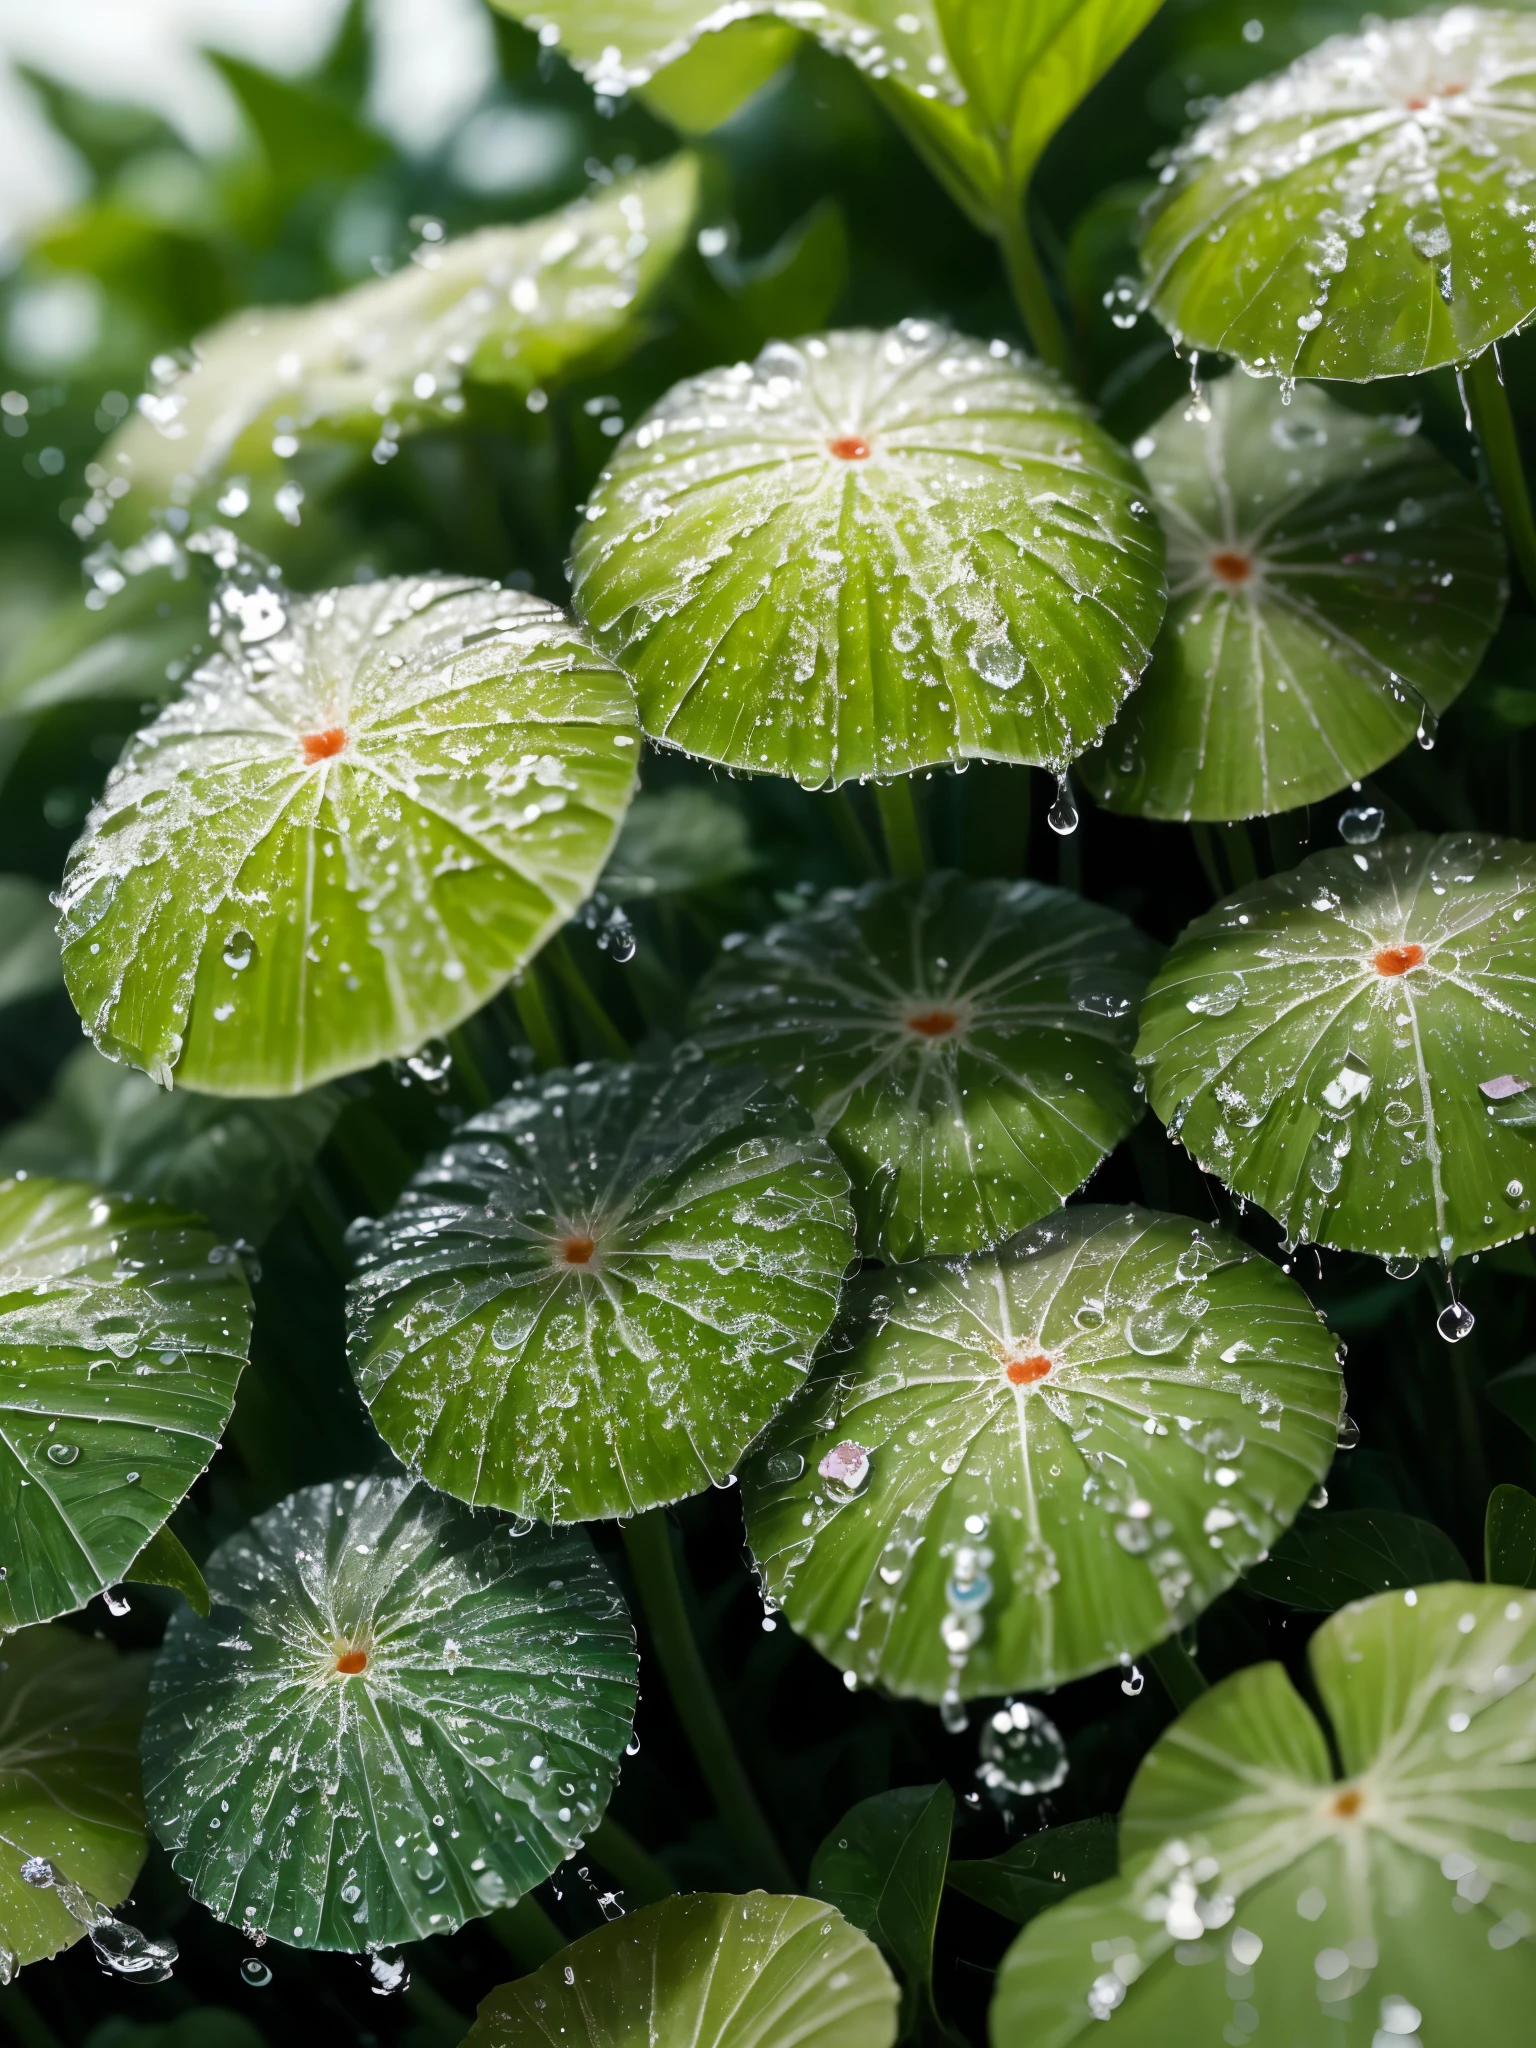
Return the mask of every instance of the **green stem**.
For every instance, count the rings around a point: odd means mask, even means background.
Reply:
[[[316,1175],[312,1174],[301,1184],[294,1198],[294,1205],[310,1234],[335,1273],[344,1281],[351,1277],[351,1260],[346,1248],[343,1234],[344,1228],[332,1196],[330,1202],[316,1184]]]
[[[478,1111],[489,1107],[493,1099],[473,1047],[467,1025],[461,1025],[448,1034],[447,1043],[457,1072],[474,1109]]]
[[[1242,887],[1257,880],[1258,872],[1252,841],[1245,825],[1239,821],[1221,825],[1218,829],[1235,887]]]
[[[1194,845],[1212,895],[1213,902],[1219,901],[1227,892],[1224,887],[1216,857],[1213,833],[1210,825],[1203,823],[1191,823],[1189,828]]]
[[[677,1888],[662,1865],[625,1829],[610,1816],[606,1816],[588,1839],[587,1846],[595,1860],[614,1877],[633,1902],[643,1905],[655,1903],[676,1893]]]
[[[628,1042],[616,1027],[578,966],[562,933],[548,944],[546,952],[559,982],[610,1058],[621,1061],[630,1058],[631,1049]]]
[[[541,1071],[565,1065],[565,1054],[538,967],[530,964],[521,977],[511,984],[511,993],[521,1026]]]
[[[1521,460],[1518,438],[1495,346],[1491,346],[1461,370],[1463,386],[1503,516],[1507,539],[1529,596],[1536,600],[1536,522]]]
[[[865,878],[877,878],[881,872],[879,861],[847,789],[838,788],[830,791],[827,798],[829,813],[839,842],[846,857],[858,873]]]
[[[488,1917],[491,1929],[516,1964],[525,1971],[535,1970],[568,1946],[567,1938],[538,1901],[530,1893],[511,1906],[498,1907]]]
[[[1052,296],[1049,283],[1028,226],[1026,197],[1021,196],[1013,213],[999,222],[998,235],[1008,280],[1026,328],[1041,359],[1065,376],[1076,380],[1072,347]]]
[[[875,783],[875,794],[890,872],[899,880],[920,880],[927,871],[922,832],[910,776],[901,776],[891,781]]]
[[[740,1856],[753,1874],[776,1892],[792,1892],[796,1889],[792,1875],[740,1761],[689,1623],[665,1511],[653,1508],[621,1524],[627,1555],[654,1646],[677,1712],[718,1811]]]
[[[1178,1712],[1182,1715],[1208,1688],[1208,1683],[1194,1658],[1185,1647],[1178,1634],[1174,1633],[1145,1654],[1145,1659],[1157,1676]]]

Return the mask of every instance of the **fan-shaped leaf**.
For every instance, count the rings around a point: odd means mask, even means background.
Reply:
[[[1371,1598],[1327,1620],[1310,1643],[1311,1675],[1334,1730],[1346,1777],[1337,1782],[1322,1730],[1278,1663],[1251,1666],[1211,1689],[1163,1736],[1140,1767],[1121,1819],[1121,1875],[1033,1921],[1005,1958],[991,2020],[993,2048],[1057,2048],[1099,2036],[1101,2021],[1113,2016],[1115,2040],[1129,2048],[1164,2048],[1169,2041],[1217,2042],[1240,2030],[1245,2010],[1260,2014],[1259,2039],[1358,2044],[1462,2039],[1471,2009],[1480,2039],[1510,2043],[1524,2038],[1536,1985],[1529,1898],[1536,1879],[1536,1699],[1536,1603],[1504,1588],[1447,1584]]]
[[[757,1059],[810,1110],[851,1173],[863,1249],[884,1259],[956,1253],[991,1245],[1058,1206],[1128,1131],[1141,1113],[1130,1054],[1136,1003],[1158,950],[1120,916],[1069,893],[1026,882],[976,882],[946,874],[918,883],[873,883],[855,893],[835,892],[822,907],[727,951],[697,994],[693,1014],[700,1042],[714,1055]]]
[[[52,1956],[81,1937],[83,1929],[52,1891],[23,1881],[20,1866],[31,1857],[44,1857],[63,1876],[110,1905],[125,1898],[144,1859],[147,1844],[138,1768],[138,1744],[149,1658],[119,1655],[110,1646],[62,1628],[42,1627],[9,1634],[0,1650],[0,1912],[0,1974],[7,1983],[16,1966]]]
[[[252,646],[216,655],[124,755],[72,855],[62,894],[65,980],[98,1046],[159,1078],[229,1094],[285,1094],[414,1048],[478,1008],[568,916],[599,874],[635,777],[637,742],[628,684],[556,609],[530,597],[458,578],[401,578],[310,597],[270,617],[247,610]]]
[[[839,1283],[853,1251],[844,1173],[807,1118],[754,1073],[726,1073],[693,1056],[670,1066],[598,1064],[520,1084],[422,1169],[392,1213],[361,1232],[351,1304],[353,1368],[380,1432],[401,1458],[458,1497],[564,1521],[626,1514],[719,1484],[803,1377],[836,1309]]]
[[[628,1915],[583,1938],[532,1975],[493,1991],[483,2002],[464,2048],[521,2048],[534,2042],[558,2042],[561,2048],[642,2048],[683,2042],[702,2048],[889,2048],[896,2038],[897,1988],[877,1949],[832,1907],[811,1899],[752,1893],[745,1896],[700,1894],[673,1899]]]
[[[1535,215],[1527,193],[1536,164],[1536,22],[1517,12],[1457,6],[1330,39],[1282,72],[1225,101],[1177,150],[1144,225],[1143,257],[1153,309],[1176,336],[1193,349],[1221,350],[1272,374],[1368,380],[1465,360],[1522,325],[1536,308],[1530,244]]]
[[[1284,407],[1271,387],[1233,375],[1212,387],[1203,420],[1177,402],[1138,445],[1169,544],[1170,609],[1147,677],[1081,771],[1097,797],[1114,809],[1160,818],[1228,819],[1276,812],[1323,798],[1376,769],[1412,738],[1425,708],[1436,715],[1469,680],[1493,634],[1507,592],[1501,539],[1482,496],[1401,419],[1364,417],[1303,386]]]
[[[249,1339],[250,1297],[235,1255],[175,1210],[105,1195],[81,1184],[48,1180],[0,1181],[0,1554],[0,1627],[8,1629],[73,1610],[119,1579],[209,1462],[230,1414]]]
[[[423,1484],[388,1476],[313,1487],[294,1494],[219,1547],[206,1563],[212,1619],[178,1612],[153,1675],[143,1742],[146,1801],[153,1827],[196,1898],[222,1919],[300,1947],[361,1950],[451,1929],[525,1893],[571,1853],[600,1817],[631,1729],[637,1681],[632,1631],[613,1582],[583,1534],[517,1533],[505,1521],[469,1512]]]
[[[1454,1542],[1433,1524],[1406,1514],[1377,1508],[1302,1515],[1265,1558],[1249,1571],[1245,1583],[1254,1590],[1300,1609],[1326,1613],[1378,1592],[1470,1576]]]
[[[1536,927],[1524,923],[1536,903],[1536,848],[1479,834],[1415,835],[1313,855],[1293,871],[1243,889],[1189,925],[1144,998],[1137,1058],[1148,1069],[1150,1102],[1190,1152],[1235,1190],[1271,1211],[1292,1236],[1383,1255],[1454,1257],[1528,1232],[1536,1169],[1529,1131],[1513,1120],[1536,1072]]]
[[[1102,730],[1141,671],[1162,610],[1162,540],[1136,468],[1047,371],[927,322],[910,321],[885,334],[853,330],[765,348],[754,365],[714,371],[677,385],[624,440],[594,489],[574,549],[575,598],[602,642],[637,677],[643,725],[653,738],[734,767],[793,775],[808,786],[974,757],[1065,765]]]
[[[744,1475],[749,1540],[766,1588],[801,1634],[860,1681],[934,1701],[1048,1686],[1137,1655],[1189,1619],[1274,1541],[1333,1458],[1341,1387],[1332,1341],[1297,1285],[1230,1236],[1147,1211],[1086,1207],[1061,1212],[993,1254],[958,1264],[927,1263],[868,1275],[856,1290],[845,1341],[770,1433]]]
[[[601,356],[635,328],[637,311],[667,272],[686,239],[698,201],[698,170],[694,158],[682,154],[659,167],[638,172],[551,216],[424,247],[395,275],[308,306],[247,309],[202,338],[191,370],[167,360],[163,376],[103,451],[101,465],[133,486],[116,517],[116,530],[138,530],[166,504],[179,503],[236,470],[282,482],[280,459],[297,456],[309,441],[394,445],[404,432],[460,416],[476,386],[508,386],[520,397]]]

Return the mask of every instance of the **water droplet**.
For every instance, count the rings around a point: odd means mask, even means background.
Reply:
[[[131,1613],[131,1602],[121,1587],[107,1588],[103,1593],[103,1601],[108,1610],[114,1617],[121,1618]]]
[[[820,1460],[817,1469],[820,1476],[849,1497],[861,1491],[867,1480],[870,1467],[870,1453],[853,1440],[839,1443]]]
[[[222,950],[223,963],[233,972],[241,972],[250,965],[256,950],[256,942],[250,933],[242,927],[236,927],[225,938]]]
[[[63,1441],[56,1441],[48,1445],[46,1455],[49,1461],[57,1466],[67,1466],[72,1464],[79,1458],[80,1452],[79,1446]]]
[[[1395,1256],[1384,1260],[1385,1270],[1392,1279],[1399,1281],[1405,1281],[1413,1278],[1418,1272],[1420,1263],[1418,1259],[1404,1256]]]
[[[1342,1452],[1350,1451],[1357,1447],[1361,1439],[1361,1432],[1358,1422],[1346,1411],[1341,1418],[1337,1435],[1337,1449]]]
[[[1054,1723],[1039,1709],[1023,1701],[1011,1700],[988,1716],[981,1733],[976,1777],[997,1802],[1006,1804],[1010,1795],[1029,1797],[1045,1794],[1063,1784],[1069,1769],[1065,1744]]]
[[[1386,824],[1385,812],[1379,807],[1368,805],[1348,808],[1339,815],[1338,828],[1340,836],[1347,844],[1356,845],[1371,844],[1380,837]]]
[[[253,1988],[263,1988],[272,1982],[272,1970],[259,1956],[248,1956],[243,1958],[239,1966],[240,1975],[244,1982]]]
[[[1469,1336],[1475,1326],[1475,1316],[1463,1303],[1454,1300],[1441,1311],[1436,1320],[1436,1326],[1439,1334],[1447,1343],[1459,1343]]]
[[[1127,1674],[1121,1681],[1122,1694],[1132,1697],[1140,1695],[1145,1685],[1145,1674],[1133,1663]]]
[[[397,1956],[387,1951],[379,1951],[366,1956],[363,1961],[371,1981],[370,1986],[375,1995],[384,1996],[396,1995],[409,1987],[410,1977],[405,1962]]]
[[[1064,776],[1059,779],[1056,799],[1047,814],[1047,821],[1050,828],[1057,836],[1066,837],[1076,832],[1080,821],[1079,812],[1072,794],[1068,779]]]
[[[1321,1511],[1327,1507],[1329,1499],[1328,1489],[1325,1485],[1319,1484],[1308,1497],[1306,1505],[1314,1511]]]
[[[941,1720],[946,1731],[952,1735],[963,1735],[970,1724],[966,1704],[955,1694],[947,1693],[941,1698],[940,1705]]]
[[[445,1094],[449,1086],[453,1060],[452,1054],[446,1043],[439,1039],[432,1039],[406,1058],[404,1063],[408,1071],[434,1094]]]

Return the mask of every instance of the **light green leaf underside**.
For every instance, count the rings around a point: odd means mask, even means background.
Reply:
[[[748,1445],[800,1384],[836,1310],[840,1279],[854,1251],[844,1172],[803,1113],[752,1073],[728,1072],[683,1055],[670,1066],[598,1064],[529,1081],[464,1126],[453,1144],[422,1168],[393,1212],[361,1233],[349,1309],[353,1371],[381,1434],[402,1459],[457,1497],[562,1522],[627,1514],[724,1483]]]
[[[931,322],[908,321],[888,332],[850,331],[768,346],[754,362],[684,380],[624,439],[594,489],[574,546],[574,598],[604,646],[635,676],[646,733],[698,756],[817,785],[974,757],[1066,765],[1103,729],[1142,670],[1163,609],[1162,538],[1137,469],[1057,380],[1004,348],[959,337]]]
[[[516,226],[496,226],[438,245],[426,244],[394,275],[302,308],[260,308],[243,311],[199,340],[192,369],[173,368],[105,446],[101,465],[132,484],[113,530],[138,531],[167,503],[184,503],[231,473],[282,480],[277,441],[333,441],[393,442],[403,433],[459,417],[476,386],[507,386],[520,395],[543,386],[618,343],[685,243],[698,201],[698,164],[685,154],[605,187],[557,213]]]
[[[1294,870],[1240,891],[1194,922],[1176,943],[1144,999],[1136,1058],[1147,1069],[1150,1103],[1198,1162],[1279,1219],[1292,1237],[1385,1256],[1458,1256],[1529,1232],[1536,1163],[1530,1131],[1496,1122],[1478,1084],[1508,1076],[1536,1079],[1536,848],[1489,835],[1413,835],[1313,855]],[[1399,973],[1377,971],[1377,954],[1422,947],[1423,962]]]
[[[670,1900],[627,1915],[572,1944],[536,1973],[493,1991],[482,2003],[464,2048],[654,2048],[661,2043],[698,2048],[888,2048],[896,2039],[897,1987],[877,1949],[831,1907],[813,1899],[750,1893],[744,1896],[699,1894]]]
[[[413,1049],[479,1008],[568,916],[599,875],[636,776],[637,736],[629,684],[552,605],[468,579],[403,577],[295,601],[278,635],[207,661],[180,699],[131,744],[72,853],[62,892],[65,976],[97,1046],[161,1079],[231,1095],[284,1095]],[[305,737],[345,734],[341,752],[310,759]]]
[[[1311,1672],[1337,1738],[1347,1783],[1338,1784],[1320,1726],[1278,1663],[1252,1666],[1212,1688],[1160,1739],[1141,1766],[1121,1818],[1121,1876],[1047,1912],[1031,1924],[1005,1958],[991,2019],[992,2048],[1058,2048],[1100,2035],[1100,2009],[1128,2048],[1163,2048],[1168,2041],[1219,2042],[1236,2030],[1265,2042],[1331,2041],[1352,2048],[1406,2039],[1465,2040],[1471,2012],[1479,2041],[1511,2044],[1526,2038],[1536,1979],[1532,1902],[1536,1887],[1536,1601],[1496,1586],[1445,1585],[1380,1595],[1329,1618],[1310,1643]]]
[[[1113,809],[1161,819],[1227,819],[1269,814],[1320,800],[1375,770],[1413,738],[1425,707],[1440,713],[1471,678],[1495,629],[1507,594],[1502,540],[1482,495],[1401,419],[1361,416],[1305,385],[1283,406],[1273,386],[1231,375],[1211,388],[1204,422],[1178,401],[1137,445],[1168,541],[1170,605],[1147,677],[1080,772],[1097,798]]]
[[[57,986],[61,978],[58,943],[54,931],[54,916],[47,888],[29,877],[0,874],[0,1007],[45,992]]]
[[[249,1340],[250,1296],[236,1258],[194,1221],[162,1206],[108,1196],[79,1183],[38,1180],[0,1182],[0,1610],[0,1630],[69,1612],[117,1581],[209,1463],[230,1415]]]
[[[145,1075],[107,1059],[83,1045],[63,1064],[43,1108],[0,1135],[0,1172],[84,1179],[141,1199],[157,1199],[205,1217],[225,1236],[258,1243],[283,1211],[328,1134],[342,1102],[338,1090],[323,1087],[285,1100],[259,1103],[163,1089]]]
[[[705,790],[682,788],[655,794],[639,793],[627,812],[601,882],[605,892],[622,902],[724,889],[756,872],[763,863],[752,847],[748,820],[741,808]]]
[[[0,1946],[22,1965],[50,1957],[79,1939],[83,1931],[52,1890],[35,1888],[21,1880],[20,1867],[29,1857],[42,1856],[60,1873],[108,1905],[121,1903],[144,1861],[147,1839],[139,1785],[138,1742],[149,1659],[143,1655],[121,1656],[111,1647],[62,1628],[40,1627],[9,1635],[0,1648]]]
[[[1048,1687],[1139,1654],[1199,1611],[1275,1540],[1333,1458],[1341,1382],[1332,1342],[1297,1285],[1229,1236],[1149,1211],[1085,1207],[1061,1212],[992,1255],[953,1265],[931,1262],[869,1275],[855,1290],[845,1338],[743,1472],[748,1538],[766,1589],[814,1646],[860,1681],[929,1700]],[[853,1452],[869,1461],[862,1485],[846,1480]]]
[[[1536,312],[1530,179],[1536,171],[1536,22],[1517,12],[1461,6],[1332,38],[1282,72],[1226,100],[1177,150],[1144,223],[1142,259],[1153,310],[1187,347],[1224,352],[1272,374],[1364,380],[1468,360]]]
[[[1077,896],[1031,883],[972,882],[944,874],[919,883],[873,883],[856,892],[835,892],[821,907],[726,952],[697,994],[692,1014],[698,1041],[716,1057],[757,1059],[810,1110],[852,1176],[862,1247],[867,1255],[898,1259],[986,1248],[1061,1205],[1142,1113],[1131,1059],[1135,1006],[1159,953],[1128,921]]]
[[[153,1828],[194,1897],[222,1920],[298,1947],[360,1950],[450,1930],[528,1892],[590,1833],[605,1807],[632,1724],[637,1670],[632,1629],[614,1583],[582,1533],[517,1535],[506,1521],[469,1512],[423,1484],[391,1476],[316,1486],[294,1494],[219,1547],[206,1563],[212,1619],[176,1614],[154,1673],[143,1741],[145,1796]],[[343,1674],[337,1658],[361,1651],[366,1667]]]

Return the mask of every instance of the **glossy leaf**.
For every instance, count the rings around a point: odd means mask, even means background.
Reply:
[[[687,135],[706,134],[731,116],[793,58],[800,36],[794,24],[766,13],[738,18],[695,42],[681,57],[656,74],[639,90],[646,104]]]
[[[837,1908],[845,1919],[871,1937],[895,1964],[905,1987],[906,2034],[934,2016],[932,1975],[935,1930],[944,1888],[954,1816],[954,1796],[948,1784],[897,1788],[857,1802],[823,1841],[811,1863],[810,1892]]]
[[[0,1442],[0,1626],[9,1629],[76,1609],[119,1579],[210,1461],[229,1417],[249,1341],[250,1297],[236,1256],[193,1221],[165,1207],[109,1196],[77,1183],[40,1179],[0,1181],[0,1404],[7,1418]]]
[[[573,1851],[601,1817],[631,1728],[637,1686],[633,1633],[613,1581],[583,1534],[528,1531],[466,1510],[422,1484],[391,1476],[316,1486],[294,1494],[218,1547],[206,1565],[213,1614],[206,1622],[183,1609],[172,1618],[153,1678],[143,1742],[145,1795],[152,1826],[194,1897],[222,1920],[295,1946],[359,1951],[454,1928],[524,1894]]]
[[[680,788],[656,794],[641,793],[627,811],[602,881],[604,891],[623,902],[722,889],[755,873],[762,864],[752,847],[748,820],[740,808],[702,789]]]
[[[1274,375],[1369,379],[1465,361],[1522,325],[1536,308],[1529,246],[1534,218],[1527,191],[1536,162],[1531,96],[1536,87],[1536,23],[1516,11],[1458,6],[1332,38],[1280,73],[1225,100],[1175,152],[1144,225],[1143,260],[1152,307],[1187,348],[1225,352]]]
[[[1503,1414],[1516,1423],[1526,1436],[1536,1442],[1536,1357],[1524,1361],[1488,1382],[1485,1390],[1489,1401]]]
[[[181,698],[131,744],[72,853],[61,896],[66,982],[98,1046],[161,1079],[232,1095],[283,1095],[418,1047],[480,1007],[568,916],[599,874],[635,779],[637,739],[628,684],[551,605],[498,586],[456,578],[391,578],[292,603],[246,599],[244,646],[228,647],[200,668]]]
[[[1148,676],[1081,771],[1096,797],[1114,809],[1157,818],[1229,819],[1274,813],[1319,800],[1374,771],[1413,739],[1425,710],[1438,715],[1468,681],[1491,638],[1506,596],[1502,540],[1483,496],[1401,418],[1359,415],[1307,386],[1282,406],[1273,386],[1230,375],[1211,388],[1203,419],[1179,400],[1137,444],[1168,539],[1170,607]]]
[[[1526,1588],[1536,1585],[1536,1497],[1512,1483],[1495,1486],[1488,1501],[1485,1534],[1485,1573],[1492,1584]]]
[[[851,1174],[862,1248],[868,1255],[899,1259],[985,1248],[1061,1205],[1142,1113],[1131,1058],[1136,1003],[1158,957],[1157,947],[1117,914],[1069,893],[1026,882],[977,882],[943,874],[919,883],[872,883],[855,893],[835,891],[822,906],[728,950],[697,993],[692,1014],[698,1041],[716,1057],[757,1059],[810,1110]]]
[[[49,991],[61,980],[58,943],[54,929],[54,915],[47,889],[29,877],[0,874],[0,1007]]]
[[[1313,855],[1293,870],[1241,890],[1192,923],[1171,951],[1144,998],[1136,1058],[1147,1070],[1151,1105],[1201,1165],[1276,1217],[1291,1237],[1382,1255],[1456,1257],[1528,1232],[1536,1162],[1528,1132],[1502,1119],[1513,1089],[1536,1074],[1536,921],[1536,848],[1482,834],[1412,835]]]
[[[1499,1587],[1444,1585],[1378,1596],[1329,1618],[1309,1644],[1310,1675],[1331,1722],[1345,1776],[1339,1783],[1321,1727],[1278,1663],[1254,1665],[1213,1687],[1161,1738],[1141,1765],[1121,1818],[1121,1875],[1035,1919],[1005,1957],[990,2023],[995,2048],[1057,2048],[1093,2038],[1110,2016],[1121,2048],[1222,2040],[1247,2009],[1261,2014],[1261,2038],[1300,2043],[1326,2038],[1356,2048],[1410,2039],[1463,2039],[1472,1998],[1478,2036],[1491,2043],[1523,2039],[1536,1983],[1529,1896],[1536,1870],[1536,1767],[1530,1760],[1536,1717],[1536,1604]]]
[[[844,1173],[803,1114],[753,1073],[727,1073],[692,1055],[667,1066],[598,1064],[520,1084],[422,1169],[391,1214],[357,1232],[358,1268],[349,1303],[352,1367],[381,1434],[403,1460],[457,1497],[559,1522],[629,1514],[725,1482],[748,1445],[801,1382],[836,1309],[839,1285],[853,1250]]]
[[[951,1888],[1021,1925],[1072,1893],[1114,1876],[1117,1862],[1116,1821],[1107,1816],[1046,1828],[1015,1843],[991,1859],[951,1859],[946,1880]]]
[[[282,463],[312,442],[394,446],[405,432],[460,417],[477,387],[507,386],[521,398],[595,361],[636,332],[636,313],[664,276],[688,237],[699,195],[696,160],[682,155],[613,183],[553,215],[421,247],[400,272],[311,305],[244,310],[202,338],[191,370],[168,361],[163,375],[101,454],[102,466],[132,483],[113,530],[137,531],[157,512],[239,471],[267,509],[283,479]]]
[[[52,1956],[81,1938],[83,1930],[52,1888],[38,1888],[21,1878],[21,1865],[31,1857],[45,1858],[62,1875],[108,1905],[125,1898],[145,1858],[147,1839],[139,1782],[138,1745],[149,1659],[142,1655],[121,1656],[108,1645],[59,1626],[10,1633],[0,1647],[0,1893],[0,1973],[8,1983],[16,1967]]]
[[[767,347],[752,365],[712,371],[675,386],[623,441],[594,488],[574,546],[574,598],[604,646],[636,677],[644,728],[652,738],[733,767],[789,775],[810,786],[974,757],[1048,763],[1061,770],[1103,729],[1140,673],[1163,609],[1162,539],[1135,466],[1052,376],[1002,347],[960,338],[931,322],[909,321],[888,332],[848,331]]]
[[[1378,1592],[1471,1577],[1453,1541],[1433,1524],[1409,1515],[1381,1509],[1355,1509],[1303,1515],[1277,1542],[1268,1557],[1247,1573],[1246,1585],[1270,1598],[1307,1611],[1328,1613]]]
[[[529,1977],[500,1987],[484,1999],[463,2048],[652,2048],[652,2044],[686,2043],[694,2048],[890,2048],[896,2037],[897,1988],[877,1948],[829,1906],[814,1900],[753,1892],[744,1896],[699,1894],[673,1899],[626,1915],[577,1941]]]
[[[843,1339],[743,1473],[748,1536],[765,1588],[797,1630],[859,1682],[934,1701],[1038,1689],[1135,1657],[1196,1614],[1274,1542],[1333,1458],[1340,1408],[1340,1379],[1332,1341],[1296,1284],[1230,1236],[1149,1211],[1083,1207],[1060,1212],[989,1256],[871,1273],[854,1287]]]
[[[85,1046],[70,1055],[58,1073],[51,1096],[34,1115],[0,1133],[0,1171],[83,1179],[144,1199],[162,1200],[205,1217],[226,1237],[259,1243],[291,1199],[328,1134],[341,1105],[340,1091],[326,1087],[284,1100],[262,1103],[169,1090]]]
[[[201,1570],[167,1523],[157,1532],[124,1573],[125,1582],[159,1586],[182,1594],[197,1614],[207,1616],[210,1610],[210,1597]]]

